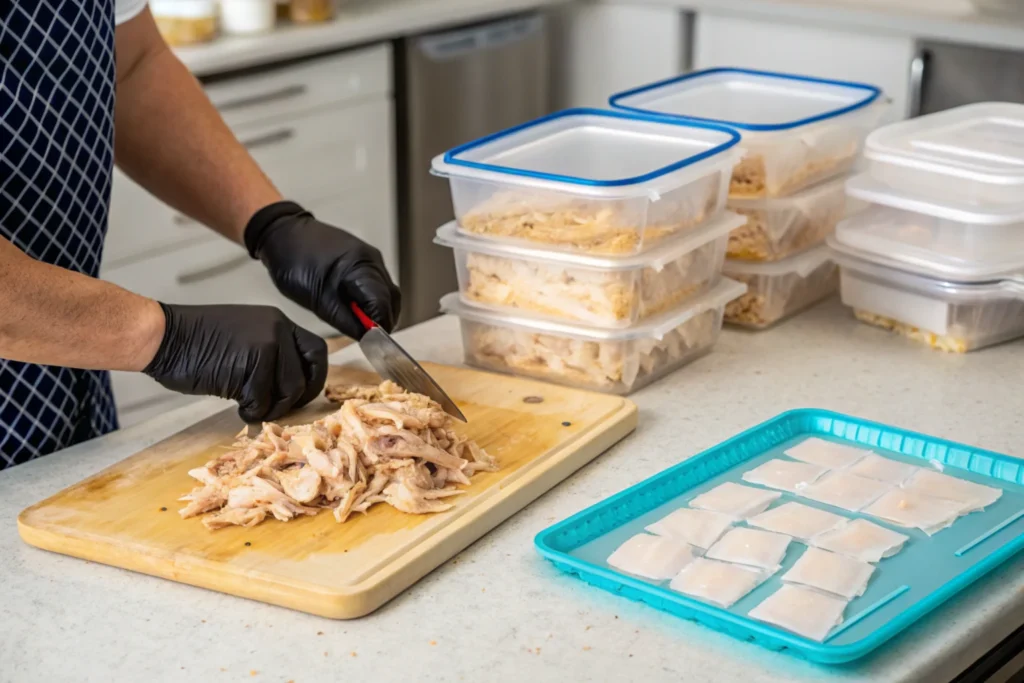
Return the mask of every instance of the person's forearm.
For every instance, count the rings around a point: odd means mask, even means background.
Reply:
[[[257,210],[281,199],[281,195],[228,128],[195,79],[165,45],[157,32],[150,13],[146,11],[118,29],[117,43],[119,76],[115,122],[115,151],[117,163],[130,177],[167,204],[216,230],[233,241],[240,242],[247,222]]]
[[[140,371],[150,362],[160,345],[164,331],[164,315],[158,303],[105,282],[32,259],[8,241],[0,237],[0,358],[40,364],[89,369]]]

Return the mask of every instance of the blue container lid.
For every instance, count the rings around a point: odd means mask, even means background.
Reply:
[[[881,89],[867,84],[737,68],[714,68],[694,72],[613,95],[609,103],[619,110],[683,118],[688,121],[722,125],[750,132],[766,132],[786,130],[841,116],[866,107],[880,97]]]
[[[736,145],[741,137],[734,131],[718,124],[682,121],[672,118],[595,109],[568,109],[459,146],[434,159],[432,166],[435,173],[443,176],[535,185],[575,186],[581,188],[625,188],[649,185],[672,173],[707,162],[706,167],[727,158],[722,154]]]

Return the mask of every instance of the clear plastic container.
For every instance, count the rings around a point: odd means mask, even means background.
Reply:
[[[727,209],[747,218],[747,222],[734,231],[729,239],[727,257],[733,260],[761,262],[775,262],[822,243],[834,230],[837,223],[849,212],[862,206],[860,202],[852,203],[847,201],[844,176],[815,186],[790,197],[770,199],[728,199]]]
[[[1024,336],[1024,282],[1000,281],[985,283],[952,283],[912,274],[872,262],[862,256],[836,252],[835,257],[841,269],[840,288],[843,303],[852,308],[860,320],[898,333],[936,349],[949,352],[964,353]]]
[[[607,255],[636,253],[665,237],[698,227],[718,215],[723,208],[729,176],[737,157],[738,134],[721,126],[675,122],[663,119],[592,109],[577,109],[563,111],[456,148],[433,160],[433,172],[449,178],[456,218],[462,232],[505,242],[539,244],[551,250]]]
[[[725,304],[745,292],[746,286],[723,278],[713,289],[684,309],[655,317],[628,328],[606,329],[559,323],[534,317],[504,315],[464,303],[456,292],[446,296],[441,303],[442,312],[460,316],[466,363],[486,369],[538,378],[556,383],[624,395],[644,386],[708,352],[717,340],[720,333]]]
[[[835,239],[840,244],[869,254],[899,267],[933,277],[965,282],[1017,278],[1024,279],[1024,201],[1017,205],[1005,204],[980,207],[961,202],[949,201],[940,204],[921,196],[893,190],[879,180],[866,173],[849,180],[846,191],[851,197],[875,203],[864,212],[841,222],[836,229]]]
[[[334,18],[336,10],[336,6],[337,0],[290,0],[289,13],[290,18],[293,22],[300,23],[319,23],[328,21]]]
[[[977,103],[888,125],[878,129],[867,138],[865,153],[870,175],[897,190],[925,196],[936,202],[963,201],[978,204],[1020,204],[1024,195],[1024,104],[1002,103]]]
[[[220,11],[221,27],[226,34],[241,35],[264,33],[273,30],[276,22],[276,0],[220,0]]]
[[[878,125],[886,105],[879,88],[864,84],[734,68],[715,68],[699,71],[615,95],[609,100],[613,107],[629,111],[668,115],[686,120],[719,123],[741,131],[744,156],[734,169],[729,191],[730,197],[745,198],[786,196],[851,169],[869,132]]]
[[[159,31],[168,45],[175,46],[182,46],[207,42],[217,36],[217,6],[215,0],[150,0],[150,8]]]
[[[512,314],[520,312],[604,327],[621,327],[680,306],[684,302],[709,290],[720,279],[728,234],[744,219],[727,212],[714,222],[699,230],[672,238],[639,254],[622,257],[602,257],[547,251],[534,247],[498,243],[458,234],[454,222],[439,229],[434,242],[454,249],[461,297],[474,305]]]
[[[726,261],[724,273],[728,278],[747,284],[747,293],[726,305],[725,322],[755,329],[764,329],[809,307],[836,292],[839,283],[838,270],[829,248],[823,244],[811,250],[774,263],[754,263],[738,261]]]

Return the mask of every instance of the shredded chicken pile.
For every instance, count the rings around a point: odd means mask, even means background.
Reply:
[[[340,524],[354,512],[364,513],[374,504],[385,502],[402,511],[415,514],[441,512],[453,507],[443,499],[462,493],[455,484],[468,484],[474,472],[498,470],[496,461],[472,441],[454,433],[451,419],[438,404],[424,395],[408,393],[394,383],[386,382],[378,386],[329,386],[325,393],[329,400],[342,404],[339,410],[310,424],[288,427],[266,422],[254,439],[243,429],[229,452],[188,473],[203,484],[181,499],[190,502],[179,512],[184,519],[210,512],[201,520],[209,530],[233,525],[254,526],[270,515],[281,521],[330,509]]]

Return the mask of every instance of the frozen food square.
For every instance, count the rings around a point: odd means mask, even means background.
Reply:
[[[762,530],[739,527],[729,531],[704,554],[707,558],[766,569],[775,572],[782,561],[792,538],[786,535]]]
[[[852,465],[872,451],[825,440],[815,437],[811,437],[785,450],[785,454],[797,460],[813,464],[830,469],[841,469]]]
[[[951,525],[971,505],[964,503],[927,496],[899,488],[895,488],[864,509],[865,513],[904,527],[920,529],[930,536]]]
[[[822,590],[839,596],[848,600],[862,596],[875,569],[873,565],[851,557],[816,548],[810,547],[782,577],[783,582],[798,584]]]
[[[850,467],[847,471],[852,474],[895,484],[900,484],[916,472],[919,468],[912,465],[878,455],[874,453],[870,453]]]
[[[814,482],[827,472],[826,468],[807,463],[790,461],[781,459],[773,459],[741,475],[744,481],[769,487],[789,492],[798,492]]]
[[[982,509],[990,505],[1000,498],[1002,494],[1002,489],[983,485],[927,469],[921,469],[901,485],[905,490],[937,498],[959,502],[968,505],[961,514]]]
[[[710,510],[742,518],[757,514],[767,509],[769,505],[780,497],[780,493],[742,485],[731,482],[726,482],[694,498],[688,505],[692,508]]]
[[[814,546],[852,557],[867,562],[877,562],[885,558],[891,557],[898,553],[910,537],[862,519],[855,519],[844,525],[814,537],[810,542]]]
[[[842,471],[837,471],[829,474],[813,484],[800,491],[800,495],[815,501],[854,512],[859,511],[877,499],[894,486],[892,484],[862,477]]]
[[[667,580],[677,575],[682,568],[697,556],[694,548],[677,540],[645,534],[640,534],[632,537],[616,549],[606,560],[609,565],[630,574],[654,580]]]
[[[817,535],[838,527],[847,521],[846,517],[795,502],[788,502],[778,507],[773,508],[749,519],[747,524],[769,531],[785,534],[805,541]]]
[[[848,601],[812,589],[791,585],[783,585],[781,588],[750,611],[748,615],[761,621],[779,626],[785,629],[816,641],[823,641],[836,626],[840,624]]]
[[[689,508],[681,508],[646,527],[647,531],[657,535],[682,541],[702,549],[710,548],[738,519],[730,515],[714,511]]]
[[[697,558],[680,572],[669,585],[671,589],[713,604],[728,608],[753,590],[772,574],[764,570],[701,558]]]

